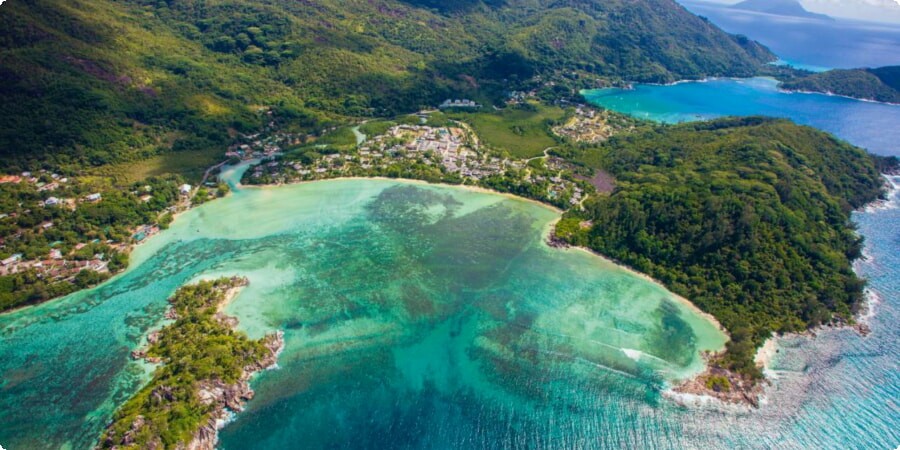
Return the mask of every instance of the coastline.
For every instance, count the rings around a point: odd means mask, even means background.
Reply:
[[[754,361],[764,374],[769,374],[776,356],[779,352],[779,340],[798,337],[813,338],[820,332],[843,329],[851,329],[864,338],[870,333],[869,322],[876,313],[875,309],[881,301],[880,295],[875,290],[865,289],[864,298],[853,318],[852,323],[844,322],[824,324],[803,332],[779,334],[773,333],[757,350]],[[705,387],[699,381],[714,374],[709,366],[706,371],[687,381],[666,391],[663,395],[684,406],[707,404],[715,402],[721,405],[746,403],[756,408],[765,401],[766,387],[772,384],[772,379],[768,375],[748,392],[756,397],[752,401],[749,397],[746,402],[735,401],[727,396],[723,398],[719,393]],[[891,178],[898,175],[882,174],[885,178],[886,198],[875,200],[859,208],[859,212],[872,213],[880,210],[897,208],[900,201],[900,185],[895,184]],[[864,248],[862,257],[852,262],[854,272],[859,275],[858,263],[868,259]]]
[[[269,189],[278,187],[335,181],[364,180],[391,181],[410,184],[428,185],[464,189],[473,192],[496,195],[514,200],[527,202],[548,209],[562,215],[564,211],[550,204],[506,192],[502,192],[479,186],[464,184],[436,183],[418,179],[402,178],[354,176],[341,176],[343,177],[326,178],[314,180],[307,180],[288,183],[260,185],[245,185],[238,183],[237,187],[241,189]]]
[[[177,393],[170,384],[173,378],[160,378],[160,370],[169,364],[184,365],[180,360],[163,362],[163,358],[148,356],[148,349],[163,339],[172,339],[162,336],[167,328],[179,326],[179,319],[186,319],[186,323],[208,320],[207,324],[224,329],[235,330],[239,322],[236,317],[228,316],[221,312],[249,283],[248,278],[236,276],[199,282],[214,286],[212,293],[219,292],[220,297],[208,297],[197,304],[190,303],[180,306],[175,303],[178,293],[169,300],[172,304],[164,316],[172,322],[148,334],[146,342],[131,354],[132,358],[159,365],[153,378],[119,408],[132,402],[141,391],[153,387],[152,395],[159,400],[152,406],[143,405],[138,412],[131,412],[121,418],[114,417],[107,425],[97,444],[97,448],[116,448],[121,445],[128,446],[143,442],[152,447],[160,443],[159,427],[165,427],[166,421],[158,422],[159,413],[172,405],[183,407],[184,398],[193,397],[198,408],[208,408],[193,426],[194,430],[186,430],[191,436],[190,441],[179,443],[178,448],[197,450],[214,450],[218,443],[218,433],[228,422],[230,418],[244,409],[245,403],[253,398],[255,394],[249,383],[256,374],[277,366],[277,360],[284,347],[284,332],[279,330],[256,341],[265,352],[245,361],[243,367],[229,369],[241,371],[228,383],[218,376],[199,377],[189,388],[187,393]],[[204,309],[214,311],[211,316],[205,316]],[[203,303],[211,300],[216,303]]]
[[[585,247],[575,246],[567,246],[563,248],[587,253],[603,260],[632,275],[661,286],[665,286],[662,282],[619,262]],[[728,335],[728,332],[714,316],[702,310],[696,305],[688,299],[672,292],[667,290],[668,293],[677,301],[687,307],[693,312],[703,317],[707,320],[714,324],[717,329]],[[558,247],[558,244],[554,244]]]
[[[829,91],[814,91],[798,89],[794,90],[786,89],[782,87],[783,82],[772,76],[766,75],[759,75],[748,77],[707,77],[700,79],[692,79],[680,80],[668,83],[628,83],[627,87],[614,87],[583,89],[579,91],[580,95],[593,91],[612,89],[634,90],[634,85],[638,84],[647,86],[668,87],[684,84],[695,83],[705,83],[713,81],[722,80],[743,81],[757,79],[769,79],[776,83],[775,87],[777,91],[786,94],[796,94],[819,95],[841,98],[875,104],[894,106],[900,106],[900,103],[880,101],[873,99],[856,97],[848,95],[840,94]]]
[[[835,93],[831,91],[814,91],[799,89],[795,90],[785,89],[781,87],[781,83],[779,83],[778,90],[783,93],[788,94],[824,95],[825,96],[841,98],[869,103],[893,106],[900,106],[900,103],[888,102],[865,98],[855,97],[847,95]]]

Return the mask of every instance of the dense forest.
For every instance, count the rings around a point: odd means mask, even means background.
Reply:
[[[900,66],[888,66],[874,69],[836,69],[814,74],[783,82],[780,87],[787,90],[829,93],[867,100],[894,103],[900,103]]]
[[[124,160],[140,160],[162,152],[221,149],[235,132],[252,132],[270,119],[257,113],[264,107],[274,108],[275,120],[311,132],[348,117],[389,115],[435,104],[449,97],[472,97],[485,103],[502,99],[508,89],[557,85],[581,87],[620,80],[664,82],[715,75],[752,75],[773,56],[758,43],[729,35],[670,0],[623,1],[537,0],[478,1],[398,0],[309,1],[263,0],[245,1],[79,0],[19,0],[5,3],[0,11],[0,98],[5,105],[0,122],[0,167],[15,170],[65,166],[101,165]]]
[[[757,346],[773,332],[799,331],[835,321],[850,322],[862,299],[864,282],[853,273],[850,262],[861,255],[862,238],[854,233],[849,212],[879,197],[883,183],[870,155],[827,134],[783,120],[750,117],[672,126],[659,126],[617,136],[601,147],[574,151],[571,156],[586,165],[611,172],[618,180],[614,193],[587,202],[585,212],[571,211],[559,228],[559,236],[574,244],[586,246],[654,277],[716,317],[732,333],[724,363],[732,369],[754,376],[760,375],[751,360]],[[585,229],[577,224],[590,219],[592,226]]]

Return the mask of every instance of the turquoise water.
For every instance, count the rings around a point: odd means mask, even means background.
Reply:
[[[687,309],[664,290],[584,252],[549,249],[540,237],[555,213],[527,202],[451,188],[355,179],[264,189],[244,189],[184,214],[169,229],[138,248],[132,269],[102,286],[39,307],[0,316],[0,444],[8,449],[89,448],[116,406],[148,379],[147,368],[129,360],[128,353],[163,316],[166,297],[182,284],[203,277],[245,273],[252,282],[227,308],[254,337],[275,329],[285,330],[287,342],[278,367],[252,380],[257,396],[221,433],[223,449],[342,448],[893,448],[900,444],[900,367],[900,208],[900,200],[856,214],[869,259],[857,266],[880,298],[866,339],[848,330],[822,332],[817,338],[783,338],[771,372],[775,382],[761,410],[699,405],[684,407],[667,399],[666,384],[697,369],[700,349],[720,347],[724,338],[709,322]]]
[[[252,283],[227,307],[252,337],[278,329],[285,330],[286,347],[279,359],[279,369],[266,372],[252,382],[258,396],[222,432],[222,448],[324,448],[575,447],[598,443],[647,445],[677,436],[678,427],[658,420],[670,407],[660,395],[668,384],[701,368],[700,351],[722,347],[725,337],[717,328],[662,288],[588,253],[547,248],[541,239],[557,213],[529,202],[454,188],[380,180],[342,180],[264,189],[245,189],[185,213],[168,229],[135,250],[132,268],[103,285],[41,306],[0,316],[0,444],[8,449],[89,448],[116,407],[148,379],[149,367],[130,361],[128,354],[163,317],[167,298],[178,286],[202,278],[236,274],[248,276]],[[654,427],[654,434],[635,426],[639,422]],[[239,170],[225,174],[238,180]]]
[[[778,90],[776,81],[768,78],[716,79],[699,82],[687,82],[670,85],[635,85],[633,89],[605,89],[584,91],[583,95],[590,103],[641,118],[670,123],[708,119],[725,116],[760,115],[789,118],[798,123],[822,129],[874,153],[884,155],[900,155],[900,105],[890,105],[819,94],[789,93]]]

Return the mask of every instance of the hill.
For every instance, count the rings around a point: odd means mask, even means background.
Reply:
[[[4,170],[23,170],[40,166],[80,168],[124,161],[139,161],[165,152],[220,152],[237,132],[250,133],[271,121],[311,133],[351,117],[388,115],[438,103],[448,97],[471,97],[485,103],[500,101],[509,89],[554,86],[566,89],[619,80],[665,82],[688,78],[753,75],[773,55],[756,42],[727,34],[669,0],[556,1],[518,0],[462,1],[420,0],[315,0],[300,2],[282,0],[220,1],[98,0],[22,0],[0,6],[0,98],[5,106],[0,123],[0,159]]]
[[[810,75],[782,83],[781,88],[793,91],[802,91],[828,93],[861,99],[892,103],[900,103],[900,66],[891,66],[873,69],[837,69]]]
[[[732,6],[731,8],[778,15],[832,21],[834,19],[827,15],[814,13],[807,11],[797,0],[745,0]]]

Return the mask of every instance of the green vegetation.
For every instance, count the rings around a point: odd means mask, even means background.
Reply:
[[[315,132],[350,117],[385,116],[410,112],[452,97],[471,97],[490,105],[503,99],[508,88],[543,85],[548,79],[583,87],[596,84],[598,78],[658,82],[715,75],[752,75],[773,56],[756,43],[728,35],[668,0],[573,2],[557,5],[534,0],[498,2],[402,1],[208,1],[176,2],[157,0],[36,0],[5,3],[0,19],[0,98],[5,106],[0,123],[0,169],[19,171],[25,169],[96,166],[125,161],[139,161],[166,153],[224,148],[236,132],[253,133],[271,121],[292,131]]]
[[[616,137],[602,146],[571,155],[584,164],[609,171],[617,177],[617,188],[612,194],[587,201],[585,212],[571,211],[568,216],[592,220],[592,228],[578,231],[569,225],[561,237],[574,244],[586,246],[657,278],[673,291],[688,298],[715,317],[730,331],[732,339],[722,363],[735,371],[754,376],[760,375],[751,361],[756,347],[773,332],[799,331],[832,321],[849,322],[862,297],[864,283],[852,272],[850,261],[860,256],[863,240],[854,233],[849,216],[851,210],[879,197],[883,182],[870,157],[863,151],[823,133],[782,120],[749,118],[649,128]]]
[[[88,180],[70,180],[64,183],[51,177],[48,172],[34,177],[34,181],[24,180],[20,182],[0,184],[0,210],[5,215],[0,220],[0,234],[3,238],[0,248],[0,260],[18,255],[21,260],[0,269],[0,311],[42,302],[98,283],[127,266],[126,246],[133,242],[132,231],[136,226],[157,224],[160,214],[179,199],[178,185],[182,180],[176,176],[150,178],[120,190],[104,184],[102,179],[96,182]],[[89,261],[98,266],[91,269],[79,265]],[[101,194],[97,201],[87,200],[91,194]],[[41,190],[50,186],[58,186],[52,190]],[[56,198],[57,204],[47,204]]]
[[[565,116],[565,111],[557,107],[546,106],[536,102],[531,102],[520,105],[508,107],[499,111],[468,113],[449,113],[449,117],[470,124],[484,145],[497,150],[507,151],[513,156],[523,158],[540,156],[544,150],[557,144],[550,131],[551,127],[560,123]]]
[[[727,392],[731,390],[731,383],[727,377],[719,375],[713,375],[706,379],[705,386],[709,389],[716,392]]]
[[[871,100],[894,103],[900,103],[900,65],[873,69],[836,69],[821,73],[812,74],[783,82],[781,86],[785,90],[830,93],[861,99]]]
[[[204,401],[199,392],[214,387],[226,387],[246,381],[245,367],[261,368],[264,362],[272,359],[273,353],[269,346],[271,336],[255,342],[242,333],[234,331],[227,321],[217,314],[218,307],[225,300],[226,292],[244,284],[246,280],[226,278],[183,287],[169,300],[177,319],[150,338],[151,342],[146,350],[146,357],[162,362],[149,383],[119,408],[100,441],[99,448],[141,449],[150,448],[166,449],[183,448],[200,428],[210,423],[220,411],[219,399]]]
[[[417,116],[397,116],[435,105],[447,98],[471,98],[486,106],[483,111],[435,113],[426,118],[429,126],[446,126],[457,120],[470,124],[489,153],[534,158],[547,148],[588,170],[601,169],[616,177],[616,189],[611,195],[591,196],[583,211],[570,211],[559,227],[561,238],[606,254],[655,277],[717,317],[733,335],[722,364],[748,375],[759,376],[749,359],[756,345],[772,331],[794,331],[835,320],[847,322],[858,304],[864,284],[851,272],[849,261],[858,256],[862,245],[849,223],[849,210],[877,197],[881,183],[872,158],[830,136],[785,122],[753,118],[665,127],[643,124],[598,146],[565,144],[549,131],[569,114],[551,103],[576,96],[579,88],[631,81],[664,82],[709,76],[744,76],[769,71],[797,77],[799,72],[764,66],[774,56],[754,41],[729,35],[669,0],[610,1],[470,0],[289,1],[35,0],[6,2],[0,15],[0,174],[53,170],[79,181],[51,194],[76,199],[101,191],[103,202],[79,202],[76,208],[41,206],[51,195],[25,182],[0,184],[0,257],[45,258],[53,249],[76,262],[98,257],[114,273],[128,262],[121,249],[135,226],[156,223],[166,228],[181,179],[195,180],[243,135],[279,130],[295,137],[279,160],[310,164],[329,154],[353,151],[357,145],[349,124],[365,117],[396,117],[364,124],[360,131],[372,137],[396,123],[418,123]],[[147,431],[170,447],[209,412],[177,388],[178,408],[161,410],[153,390],[144,390],[124,408],[109,434],[122,438],[142,408],[151,408]],[[894,67],[815,74],[785,81],[784,88],[826,91],[897,102],[899,71]],[[62,281],[45,278],[32,269],[0,277],[0,310],[44,300],[101,281],[107,275],[86,270]],[[200,376],[227,376],[209,364],[220,362],[233,369],[234,355],[198,355],[167,340],[149,351],[168,361],[154,379],[195,388]],[[572,192],[549,193],[548,177],[562,175],[538,162],[483,178],[481,185],[565,206]],[[390,166],[348,175],[379,175],[455,183],[462,179],[412,158]],[[259,346],[217,327],[208,304],[197,312],[191,333],[203,328],[254,358]],[[532,92],[543,101],[497,109],[513,89]],[[175,303],[217,290],[202,285],[176,294]],[[213,191],[204,187],[194,196],[197,203],[213,198]],[[144,184],[151,185],[150,199],[141,200]],[[877,160],[881,170],[897,162]],[[258,182],[273,181],[268,172]]]

